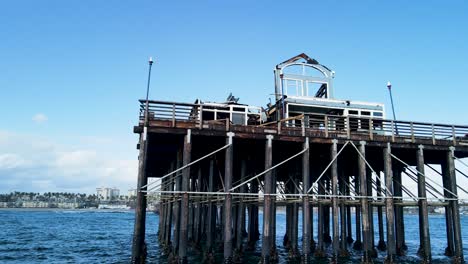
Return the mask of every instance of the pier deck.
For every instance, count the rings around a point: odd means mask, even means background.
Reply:
[[[251,125],[234,125],[228,120],[203,120],[200,114],[204,105],[154,101],[148,101],[148,119],[145,123],[146,101],[141,101],[140,121],[133,131],[140,135],[139,150],[139,191],[133,255],[136,262],[142,258],[144,227],[145,196],[151,192],[161,196],[159,232],[160,241],[172,254],[173,260],[182,263],[187,262],[187,249],[189,245],[204,248],[206,262],[213,261],[214,241],[222,238],[225,263],[242,262],[242,251],[256,242],[262,236],[262,262],[269,263],[277,260],[275,240],[276,234],[275,214],[277,206],[286,206],[287,222],[285,244],[290,250],[290,256],[308,262],[312,256],[325,257],[326,247],[332,247],[332,259],[347,255],[350,246],[363,251],[363,262],[371,263],[378,249],[387,251],[387,262],[395,262],[395,256],[405,254],[404,207],[418,207],[421,243],[419,253],[423,261],[431,261],[431,256],[428,217],[428,206],[445,207],[447,242],[446,255],[453,257],[454,262],[463,262],[463,253],[456,176],[456,160],[468,157],[468,126],[462,126],[365,118],[353,119],[349,117],[326,115],[303,116],[267,124]],[[418,184],[418,191],[414,193],[402,184],[402,176]],[[433,174],[441,178],[436,181],[426,176],[426,170],[437,164]],[[258,230],[259,207],[263,209],[263,226],[263,230]],[[160,178],[160,183],[148,184],[148,178]],[[297,237],[303,237],[302,249],[298,248]],[[357,234],[352,234],[351,221],[356,224]],[[298,213],[303,213],[304,223],[298,223]],[[378,221],[373,223],[373,211],[378,212]],[[215,234],[215,228],[222,229],[222,237]],[[318,226],[312,226],[314,216],[318,218]],[[303,235],[297,232],[297,225],[302,225]],[[373,241],[378,231],[380,240]],[[313,240],[313,234],[318,234],[318,241]],[[218,210],[222,212],[221,217],[216,217]],[[385,227],[387,236],[382,233]]]

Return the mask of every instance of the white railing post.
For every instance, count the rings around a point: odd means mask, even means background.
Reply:
[[[413,143],[415,142],[414,127],[414,125],[412,121],[410,124],[411,135],[411,139]]]
[[[350,123],[350,119],[348,115],[346,118],[346,124],[345,124],[347,132],[347,139],[350,139],[351,130]]]
[[[199,129],[202,129],[203,127],[203,105],[200,105],[199,108]]]
[[[305,127],[306,129],[305,122],[305,117],[303,114],[301,122],[302,134],[303,138],[305,135]]]
[[[392,142],[395,142],[395,132],[394,134],[395,126],[393,119],[391,122],[391,132]]]
[[[324,118],[325,133],[325,137],[327,137],[328,139],[329,135],[329,126],[328,117],[326,114]]]
[[[432,142],[434,146],[436,144],[435,137],[435,131],[434,124],[431,125],[432,131]]]
[[[175,113],[176,108],[175,104],[173,104],[172,111],[172,126],[175,127],[175,126],[176,120],[175,122],[176,116],[176,111]]]
[[[455,126],[452,126],[452,132],[453,144],[455,147],[457,142],[456,141],[456,135]]]

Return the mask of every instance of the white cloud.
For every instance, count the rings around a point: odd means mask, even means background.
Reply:
[[[36,123],[40,124],[45,122],[48,121],[48,117],[44,114],[40,113],[35,114],[32,118],[32,120]]]
[[[117,158],[115,153],[104,151],[109,148],[108,144],[115,146],[117,141],[111,139],[101,144],[94,144],[94,147],[88,146],[76,146],[59,144],[40,138],[31,135],[17,134],[0,130],[0,183],[0,193],[10,192],[14,190],[40,192],[55,191],[78,192],[94,193],[96,187],[105,186],[120,188],[122,193],[126,193],[127,190],[136,186],[138,161],[124,158]],[[131,153],[132,149],[128,149],[130,156],[136,156]],[[122,152],[128,152],[124,148]]]
[[[21,167],[25,162],[24,161],[21,157],[15,154],[7,153],[5,154],[0,154],[0,168],[7,169],[13,169]]]

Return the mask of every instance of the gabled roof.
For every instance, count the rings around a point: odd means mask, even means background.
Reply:
[[[284,65],[288,64],[293,63],[301,59],[303,59],[305,60],[307,64],[318,65],[319,65],[329,71],[331,71],[329,68],[324,65],[322,65],[316,60],[310,57],[306,54],[304,53],[302,53],[285,61],[277,65],[276,66],[277,69],[284,67]]]
[[[281,68],[283,65],[295,62],[301,59],[302,59],[306,60],[307,64],[313,64],[320,65],[318,61],[314,59],[309,57],[309,56],[304,53],[302,53],[285,61],[277,65],[277,68]]]

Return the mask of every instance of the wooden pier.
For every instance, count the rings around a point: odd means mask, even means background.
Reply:
[[[332,259],[347,256],[350,246],[362,251],[363,263],[372,263],[377,249],[387,251],[387,263],[396,263],[395,256],[406,254],[403,207],[419,207],[420,248],[418,253],[424,261],[431,262],[431,245],[427,206],[445,206],[447,245],[446,254],[452,257],[455,263],[463,262],[463,254],[455,160],[468,157],[468,127],[387,120],[379,120],[381,126],[377,132],[372,125],[373,120],[369,118],[368,131],[353,129],[351,121],[330,115],[314,121],[303,116],[299,128],[289,121],[279,122],[265,126],[232,125],[227,119],[224,123],[205,121],[193,115],[202,105],[148,101],[149,115],[148,126],[144,127],[144,113],[140,117],[140,124],[134,127],[134,132],[140,134],[139,150],[138,203],[136,214],[133,260],[140,263],[144,256],[146,194],[153,192],[161,196],[160,212],[159,241],[173,257],[173,262],[186,263],[188,247],[202,248],[207,262],[214,261],[213,254],[215,241],[222,240],[225,263],[242,262],[242,252],[262,237],[262,263],[271,263],[277,261],[276,246],[275,211],[278,206],[286,206],[287,222],[285,244],[290,250],[292,258],[302,258],[306,264],[312,256],[327,257],[325,247],[332,247]],[[438,191],[425,175],[425,165],[440,165],[442,169],[438,172],[443,180],[443,194]],[[417,194],[413,193],[402,185],[402,177],[409,177],[418,183]],[[355,211],[356,234],[351,234],[351,211]],[[263,211],[263,230],[259,230],[259,211]],[[160,178],[157,184],[148,185],[148,178]],[[378,212],[378,222],[373,223],[373,211]],[[303,237],[302,248],[298,247],[298,237]],[[318,226],[312,226],[314,216],[318,218]],[[146,109],[145,101],[141,101],[142,114]],[[298,223],[298,215],[301,211],[303,223]],[[335,119],[333,128],[326,121]],[[336,122],[342,122],[341,129],[336,129]],[[375,243],[374,238],[377,231],[380,239]],[[298,234],[298,225],[302,225],[302,234]],[[318,241],[312,239],[317,233]],[[319,215],[313,214],[315,207]],[[382,232],[386,227],[386,238]]]
[[[202,252],[204,263],[217,263],[216,253],[223,252],[223,263],[244,263],[243,254],[246,250],[256,250],[256,244],[261,243],[261,263],[278,263],[277,237],[283,236],[283,246],[289,250],[288,258],[307,263],[323,257],[335,262],[348,257],[350,249],[362,252],[362,263],[373,263],[379,251],[386,252],[385,263],[398,263],[398,258],[406,254],[404,207],[416,207],[419,213],[419,229],[420,245],[418,253],[423,263],[430,263],[432,258],[429,222],[429,206],[445,208],[446,232],[446,254],[456,263],[464,262],[459,206],[465,205],[458,195],[458,191],[467,192],[457,184],[457,174],[468,177],[454,165],[468,166],[460,159],[468,157],[468,126],[461,126],[391,120],[384,119],[385,114],[383,104],[338,100],[333,98],[333,84],[334,72],[303,53],[275,66],[275,105],[269,104],[266,110],[237,103],[238,99],[230,95],[226,103],[204,103],[198,100],[194,104],[145,100],[141,100],[139,122],[133,131],[141,136],[138,144],[139,154],[138,191],[132,258],[134,263],[143,263],[146,255],[145,232],[146,195],[158,195],[160,199],[159,240],[171,263],[188,263],[188,252]],[[276,217],[279,206],[286,211],[286,233],[278,235]],[[417,184],[417,190],[412,190],[403,183],[409,180]],[[308,75],[309,70],[317,70],[321,76]],[[431,170],[431,177],[426,177],[426,170]]]

